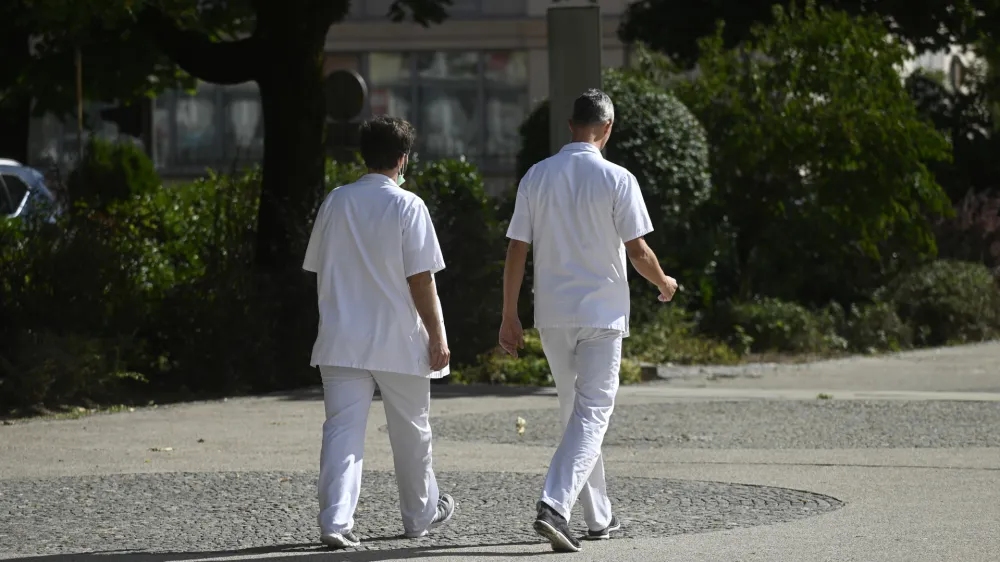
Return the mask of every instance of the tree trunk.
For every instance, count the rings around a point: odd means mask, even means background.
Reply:
[[[28,142],[30,129],[31,99],[17,99],[15,100],[4,100],[0,105],[0,158],[7,158],[16,160],[27,165],[29,159]]]
[[[273,273],[300,269],[315,210],[324,192],[324,132],[325,112],[323,92],[321,59],[322,45],[300,44],[296,41],[286,47],[290,50],[309,51],[296,55],[292,53],[271,55],[277,63],[266,69],[258,81],[263,108],[265,145],[263,166],[264,170],[258,219],[256,263],[259,269]]]
[[[18,79],[20,74],[30,63],[30,47],[28,31],[8,22],[2,22],[8,25],[0,26],[0,50],[3,54],[3,59],[0,63],[0,158],[15,159],[27,165],[29,159],[28,142],[30,127],[31,97],[19,91]]]

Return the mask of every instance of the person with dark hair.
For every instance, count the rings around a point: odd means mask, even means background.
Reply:
[[[431,464],[430,379],[449,375],[450,354],[434,277],[445,265],[428,209],[418,196],[400,188],[415,136],[414,128],[404,120],[377,116],[361,126],[361,152],[369,172],[356,182],[333,189],[319,209],[305,256],[303,269],[316,273],[320,322],[310,364],[319,367],[323,385],[325,410],[319,484],[321,542],[333,548],[357,547],[361,542],[354,532],[354,515],[359,497],[367,417],[377,383],[385,409],[405,535],[412,538],[424,536],[432,529],[450,520],[456,507],[451,495],[440,494]]]
[[[621,527],[607,494],[601,447],[613,410],[619,379],[622,342],[629,332],[630,294],[627,276],[626,255],[638,273],[659,288],[661,302],[671,301],[678,283],[663,273],[658,260],[643,238],[654,230],[635,176],[625,169],[604,159],[601,152],[609,140],[614,120],[614,107],[607,94],[592,88],[576,99],[569,124],[573,140],[555,155],[533,166],[521,180],[508,233],[509,242],[504,273],[504,301],[499,343],[506,352],[516,357],[524,342],[517,306],[529,247],[533,248],[535,322],[556,385],[565,431],[547,473],[533,528],[558,551],[579,551],[583,546],[567,527],[572,509],[579,496],[589,531],[584,538],[595,540],[606,539]]]

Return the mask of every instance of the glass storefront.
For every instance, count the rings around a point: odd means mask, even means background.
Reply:
[[[253,83],[225,87],[201,82],[195,92],[172,91],[160,96],[156,101],[153,116],[153,158],[158,168],[167,173],[183,175],[190,173],[201,173],[207,167],[225,170],[235,169],[260,160],[263,156],[263,115],[257,86]]]
[[[408,119],[418,128],[418,155],[425,160],[464,156],[490,175],[512,175],[519,146],[518,129],[528,110],[528,57],[524,51],[450,52],[427,51],[410,53],[330,54],[323,69],[327,72],[343,68],[360,71],[370,88],[366,115],[388,114]],[[256,83],[228,86],[200,83],[195,91],[167,91],[153,101],[149,146],[156,168],[166,177],[197,176],[209,168],[227,172],[262,160],[264,145],[263,113]],[[59,162],[61,169],[71,169],[77,152],[75,128],[50,116],[35,123],[32,146],[33,161]],[[117,138],[117,126],[96,120],[91,124],[98,136]]]
[[[368,59],[367,77],[371,90],[370,105],[371,115],[388,114],[410,120],[418,129],[418,153],[424,159],[464,156],[481,167],[485,173],[513,173],[519,142],[518,129],[528,110],[528,77],[527,54],[521,51],[499,51],[495,52],[450,52],[372,53]]]

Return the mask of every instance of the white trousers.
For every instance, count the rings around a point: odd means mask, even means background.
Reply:
[[[617,330],[586,328],[552,328],[540,330],[543,348],[555,381],[565,430],[560,444],[552,460],[547,475],[541,500],[569,520],[573,506],[579,496],[588,528],[594,531],[602,530],[610,525],[612,509],[607,493],[601,447],[614,407],[614,401],[618,389],[623,333]]]
[[[430,379],[411,375],[321,366],[326,420],[324,424],[318,490],[320,508],[319,525],[323,534],[343,533],[352,529],[361,486],[364,448],[367,419],[377,382],[385,410],[405,533],[419,533],[427,529],[436,514],[439,492],[432,467],[431,444],[431,430],[429,422]]]

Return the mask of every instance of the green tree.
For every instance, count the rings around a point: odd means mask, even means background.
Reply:
[[[754,25],[775,23],[772,6],[779,5],[787,9],[803,2],[794,0],[703,0],[695,2],[680,0],[639,0],[628,7],[619,31],[621,38],[627,42],[641,41],[668,55],[679,64],[688,67],[697,60],[699,53],[699,39],[715,34],[717,21],[722,21],[726,24],[721,36],[724,47],[731,48],[752,39]],[[882,19],[888,31],[913,44],[921,52],[945,49],[952,45],[969,45],[984,36],[993,36],[1000,27],[1000,0],[841,0],[819,0],[817,5],[847,12],[852,15],[877,15]]]
[[[186,72],[203,81],[219,84],[234,84],[253,81],[258,84],[261,96],[265,139],[262,188],[258,224],[256,263],[263,271],[276,272],[297,270],[307,237],[310,216],[323,192],[325,108],[322,73],[324,46],[332,24],[342,20],[348,13],[350,0],[288,0],[280,3],[255,0],[208,2],[193,0],[164,0],[160,2],[147,1],[138,11],[139,24],[152,35],[163,50]],[[398,22],[409,18],[425,26],[442,21],[452,0],[396,0],[389,6],[388,17]],[[213,21],[216,9],[229,16],[217,20],[232,22],[237,39],[221,40]]]
[[[881,283],[892,266],[922,259],[936,251],[927,216],[949,212],[949,202],[927,165],[950,157],[947,141],[918,114],[895,69],[909,56],[904,45],[886,41],[885,26],[873,16],[857,17],[811,5],[792,12],[776,6],[771,27],[757,26],[743,48],[727,50],[723,30],[701,41],[698,76],[679,84],[675,91],[707,128],[710,143],[714,192],[712,221],[726,234],[719,265],[729,289],[745,300],[755,294],[820,303],[856,300]]]
[[[954,159],[950,161],[934,163],[931,168],[953,202],[961,201],[969,192],[980,193],[1000,189],[1000,160],[996,159],[1000,151],[1000,125],[991,109],[985,66],[973,67],[967,89],[956,91],[946,86],[943,77],[919,70],[906,79],[906,86],[920,113],[947,137],[952,147]]]
[[[85,99],[130,102],[155,94],[165,88],[191,84],[157,48],[148,35],[136,29],[123,0],[89,0],[83,3],[70,3],[59,0],[10,0],[0,3],[0,51],[3,62],[0,66],[0,157],[28,161],[28,134],[31,115],[52,112],[60,116],[74,114],[76,105],[76,52],[81,52],[83,94]]]

